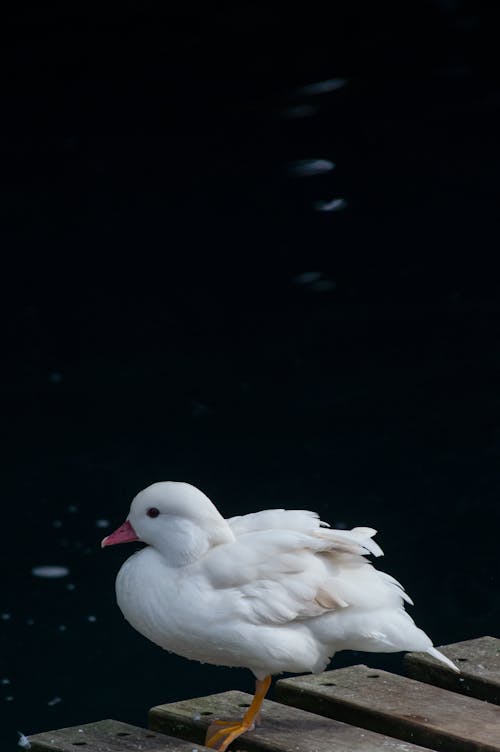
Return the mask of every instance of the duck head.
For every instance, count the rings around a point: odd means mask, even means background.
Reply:
[[[103,547],[134,541],[141,541],[156,549],[171,566],[180,566],[185,565],[201,557],[213,546],[234,541],[234,536],[229,526],[208,497],[194,486],[183,482],[166,481],[153,484],[142,491],[133,499],[127,520],[112,533],[102,540],[101,545]]]

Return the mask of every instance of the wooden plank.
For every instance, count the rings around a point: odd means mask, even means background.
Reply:
[[[333,718],[446,752],[500,752],[500,707],[393,674],[359,665],[353,667],[326,672],[316,676],[308,675],[278,681],[276,687],[276,695],[280,701]]]
[[[360,752],[425,752],[423,747],[412,744],[404,744],[387,736],[362,729],[291,707],[266,700],[263,705],[262,718],[258,727],[235,740],[229,749],[256,752]],[[151,708],[149,716],[149,725],[153,730],[187,739],[198,746],[204,741],[206,730],[214,719],[240,719],[253,698],[242,692],[233,691],[225,693],[167,704]]]
[[[98,722],[39,733],[29,737],[32,752],[193,752],[193,745],[189,743],[118,721],[109,719]],[[204,748],[198,751],[203,752]]]
[[[439,687],[487,701],[493,703],[500,704],[500,639],[494,637],[487,636],[479,638],[456,643],[438,648],[461,669],[461,676],[448,669],[441,663],[424,653],[408,653],[405,657],[405,665],[406,673],[413,678]]]

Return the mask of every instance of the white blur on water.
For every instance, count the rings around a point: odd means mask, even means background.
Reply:
[[[39,565],[41,566],[36,566],[31,569],[31,574],[36,577],[45,578],[59,578],[67,576],[69,573],[69,568],[64,566],[54,565]]]
[[[318,271],[307,271],[309,272],[304,272],[294,277],[293,280],[296,284],[305,285],[309,284],[313,282],[317,281],[323,277],[323,273]]]
[[[297,160],[289,164],[289,174],[295,177],[308,177],[327,173],[335,168],[335,163],[326,159],[305,159],[301,160]]]
[[[312,105],[297,105],[286,108],[282,112],[282,117],[289,119],[297,119],[309,117],[313,116],[319,112],[319,107]]]
[[[106,528],[110,526],[110,521],[106,519],[97,519],[95,522],[96,527],[99,528]]]
[[[347,81],[345,78],[333,78],[308,84],[296,90],[297,95],[310,96],[323,94],[338,90],[342,88],[346,85]]]
[[[311,291],[316,292],[332,292],[336,287],[336,283],[328,277],[323,272],[315,271],[310,271],[306,272],[303,272],[293,278],[293,282],[298,285],[302,286]]]
[[[19,736],[18,745],[24,749],[30,749],[31,747],[30,741],[29,741],[28,737],[23,734],[23,733],[18,731]]]
[[[314,203],[315,210],[323,212],[327,212],[338,211],[344,209],[347,205],[347,201],[342,198],[336,198],[329,201],[321,200]]]

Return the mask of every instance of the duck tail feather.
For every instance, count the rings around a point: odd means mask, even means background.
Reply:
[[[447,657],[442,653],[434,647],[430,647],[425,651],[430,655],[446,665],[449,668],[455,672],[460,673],[460,669]]]

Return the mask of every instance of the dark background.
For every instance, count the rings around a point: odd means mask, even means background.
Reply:
[[[99,540],[126,517],[130,499],[156,479],[187,480],[202,488],[227,516],[275,506],[315,509],[332,524],[377,526],[386,557],[377,565],[399,578],[417,603],[411,614],[438,644],[499,632],[498,577],[498,459],[500,452],[498,218],[500,83],[497,73],[498,19],[489,2],[439,1],[309,4],[298,12],[249,2],[199,8],[155,2],[19,4],[0,33],[2,56],[1,117],[3,370],[5,465],[2,475],[2,546],[7,584],[0,594],[2,742],[14,750],[17,729],[26,733],[112,717],[143,725],[150,705],[232,688],[252,689],[251,673],[199,665],[163,653],[126,625],[114,601],[114,577],[132,547],[100,550]],[[314,177],[292,177],[289,165],[308,158],[330,159],[337,169]],[[360,661],[401,671],[401,656],[339,655],[335,664]],[[325,95],[306,96],[299,87],[339,76],[346,85]],[[31,567],[46,564],[68,566],[69,576],[53,580],[32,577]],[[339,197],[348,202],[342,211],[318,212],[314,203]]]

